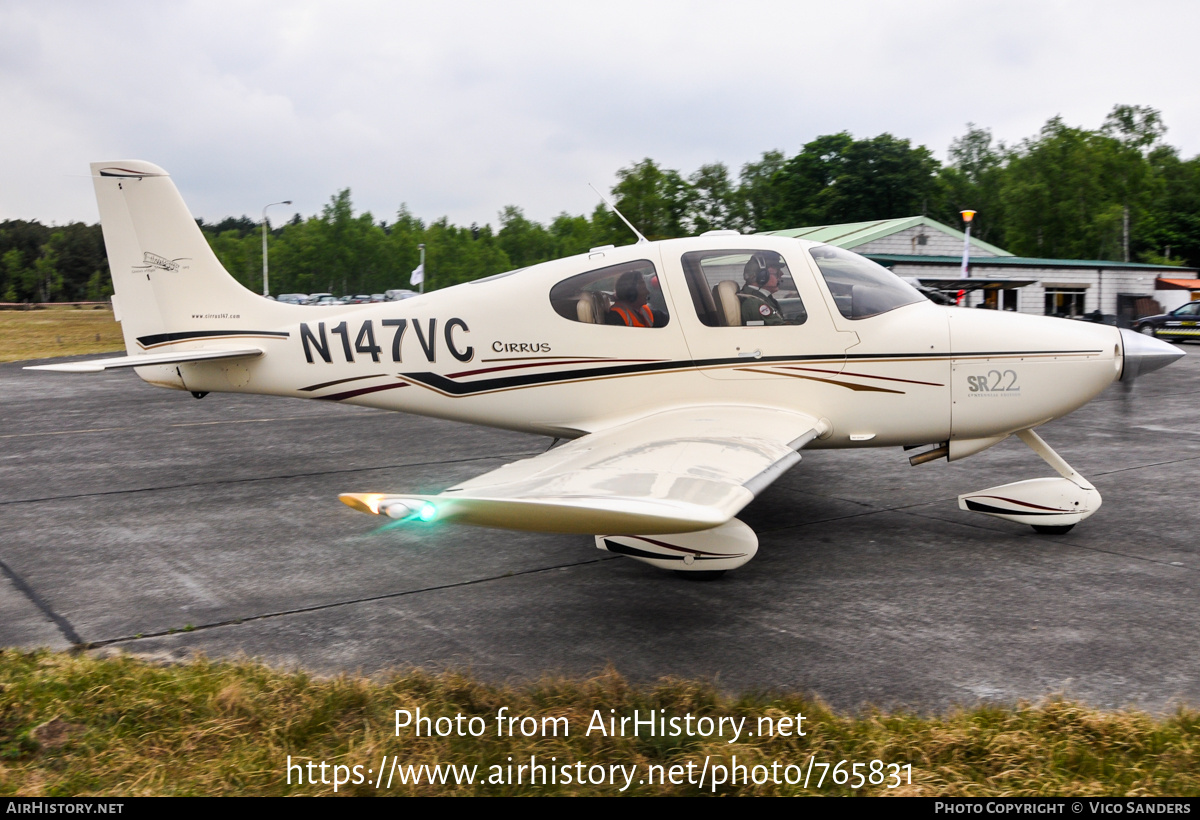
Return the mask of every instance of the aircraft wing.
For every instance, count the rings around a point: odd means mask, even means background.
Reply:
[[[595,432],[528,459],[515,462],[434,495],[366,493],[340,495],[342,501],[360,511],[400,518],[440,519],[502,528],[582,534],[641,535],[690,532],[714,528],[727,522],[781,474],[800,460],[799,450],[828,429],[826,423],[806,414],[767,408],[730,405],[693,407],[664,411]]]
[[[62,372],[83,373],[101,372],[108,369],[129,368],[142,366],[174,364],[221,359],[253,357],[260,356],[265,352],[260,348],[183,350],[175,352],[125,356],[110,358],[49,365],[27,366],[22,369]]]

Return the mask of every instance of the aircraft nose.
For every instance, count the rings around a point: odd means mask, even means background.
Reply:
[[[1120,329],[1123,352],[1123,365],[1120,380],[1127,381],[1169,365],[1186,354],[1162,340],[1126,329]]]

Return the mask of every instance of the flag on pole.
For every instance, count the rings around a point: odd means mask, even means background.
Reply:
[[[414,286],[418,286],[422,284],[424,279],[424,268],[423,264],[419,264],[411,273],[410,284]]]

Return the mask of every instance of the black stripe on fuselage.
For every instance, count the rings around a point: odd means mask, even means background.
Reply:
[[[142,346],[147,348],[167,343],[200,339],[236,336],[250,336],[286,338],[290,337],[290,332],[252,330],[207,330],[154,334],[136,339]]]
[[[630,375],[673,370],[688,370],[695,365],[687,360],[633,365],[625,365],[569,370],[538,374],[522,374],[478,380],[461,383],[432,372],[416,373],[404,373],[403,377],[444,393],[455,396],[463,396],[504,389],[535,386],[573,380],[623,375]]]
[[[848,357],[844,354],[829,354],[799,357],[795,356],[733,357],[689,361],[685,360],[571,369],[545,373],[521,374],[463,382],[459,382],[434,372],[402,373],[404,378],[451,396],[467,396],[500,390],[538,386],[577,380],[741,365],[747,367],[775,363],[798,363],[828,361],[845,361],[849,358],[885,360],[908,359],[936,359],[993,358],[1003,355],[1013,357],[1077,354],[1094,354],[1100,351],[1011,351],[955,354],[937,353],[869,354]],[[858,377],[870,377],[863,374],[851,374]]]

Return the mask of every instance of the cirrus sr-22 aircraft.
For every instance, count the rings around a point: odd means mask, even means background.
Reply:
[[[92,169],[127,356],[29,368],[84,373],[132,367],[145,382],[202,395],[212,391],[256,393],[357,404],[570,439],[540,455],[512,463],[431,496],[387,487],[340,496],[353,509],[394,519],[443,520],[494,527],[595,535],[597,547],[664,568],[712,576],[746,563],[757,552],[757,536],[734,516],[799,459],[802,448],[920,447],[912,462],[962,459],[1016,434],[1058,473],[961,495],[960,508],[1031,525],[1041,532],[1063,532],[1098,510],[1101,495],[1034,432],[1034,428],[1084,405],[1111,383],[1165,366],[1183,354],[1165,342],[1113,327],[1054,318],[937,306],[887,270],[849,251],[798,239],[720,231],[693,237],[601,249],[390,303],[317,307],[277,303],[246,290],[222,269],[166,171],[145,161],[95,162]]]

